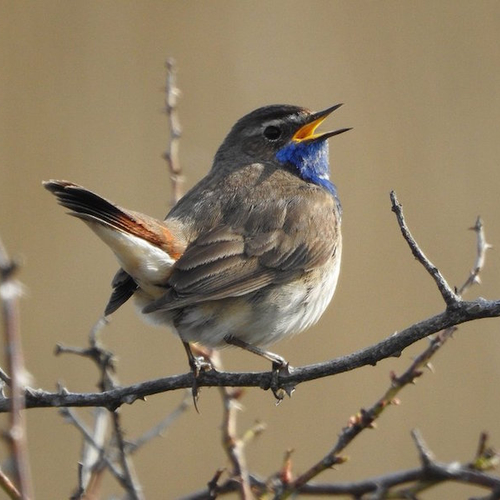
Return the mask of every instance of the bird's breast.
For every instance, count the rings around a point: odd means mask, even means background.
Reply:
[[[273,285],[257,292],[238,297],[232,297],[221,300],[203,302],[186,307],[174,318],[171,312],[165,313],[165,321],[172,321],[178,333],[184,341],[198,342],[208,347],[221,348],[227,345],[224,339],[227,335],[231,335],[253,345],[265,347],[287,337],[300,333],[313,325],[318,321],[332,299],[339,276],[341,251],[341,240],[331,260],[321,267],[310,271],[286,284]],[[160,312],[155,319],[162,322]]]

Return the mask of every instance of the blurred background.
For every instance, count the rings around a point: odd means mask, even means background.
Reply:
[[[88,332],[103,310],[117,266],[111,253],[83,224],[67,216],[40,184],[45,178],[70,179],[126,207],[162,218],[169,208],[170,181],[162,155],[168,140],[163,91],[166,57],[176,57],[182,97],[178,108],[183,128],[180,157],[188,188],[208,172],[214,153],[233,123],[251,109],[270,103],[292,103],[318,110],[339,102],[346,104],[327,121],[330,128],[354,127],[353,131],[330,141],[332,174],[343,204],[344,260],[336,296],[318,326],[273,348],[297,367],[357,351],[444,309],[434,283],[410,254],[390,209],[389,191],[396,190],[416,240],[453,286],[466,279],[475,257],[474,233],[468,229],[481,214],[489,243],[500,248],[499,194],[500,168],[500,3],[493,1],[430,1],[410,2],[314,1],[187,2],[180,0],[131,2],[0,2],[0,234],[12,255],[23,260],[21,278],[27,289],[22,304],[22,338],[28,367],[38,387],[53,391],[59,381],[72,391],[95,391],[99,373],[87,359],[53,355],[55,343],[86,346]],[[462,326],[433,362],[434,368],[401,394],[401,406],[389,408],[375,430],[363,433],[347,451],[349,462],[320,476],[321,482],[348,481],[417,466],[418,457],[409,432],[418,427],[439,459],[467,461],[473,457],[480,431],[489,430],[492,442],[500,447],[499,411],[500,344],[498,320],[485,320]],[[267,431],[247,448],[249,469],[265,477],[279,469],[285,449],[293,448],[294,472],[303,471],[327,452],[352,414],[376,401],[388,387],[390,370],[400,373],[426,345],[425,339],[396,358],[349,373],[299,386],[293,397],[276,407],[271,394],[254,388],[245,393],[238,426],[242,433],[257,420],[267,423]],[[175,498],[203,487],[227,461],[220,444],[221,401],[217,389],[202,389],[199,414],[190,410],[161,438],[153,441],[135,456],[136,469],[147,498]],[[183,345],[165,329],[144,326],[129,303],[115,314],[103,340],[118,358],[118,376],[123,385],[187,371]],[[28,411],[29,446],[37,498],[68,498],[76,485],[81,436],[51,408]],[[121,409],[126,436],[131,439],[148,429],[180,403],[183,393],[161,394]],[[496,248],[489,253],[481,283],[468,295],[500,298],[500,257]],[[268,363],[248,354],[229,349],[222,354],[226,370],[268,370]],[[464,498],[476,490],[444,486],[423,498]],[[106,496],[122,492],[111,478],[105,483]],[[81,410],[81,418],[89,418],[92,410]],[[7,457],[6,446],[1,446],[0,459]]]

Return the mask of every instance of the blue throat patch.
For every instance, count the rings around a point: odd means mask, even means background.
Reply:
[[[337,192],[336,186],[330,180],[329,175],[329,171],[328,141],[298,142],[292,141],[279,150],[276,154],[276,159],[283,163],[289,163],[296,167],[301,178],[306,181],[322,186],[334,196],[340,213],[341,207]]]

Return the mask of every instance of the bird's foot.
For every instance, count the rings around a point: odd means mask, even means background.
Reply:
[[[269,387],[272,391],[276,399],[276,404],[279,404],[284,398],[286,393],[290,398],[296,387],[292,384],[282,384],[279,380],[280,375],[284,376],[292,374],[293,369],[285,359],[281,356],[272,352],[264,350],[256,346],[250,344],[238,338],[228,334],[224,339],[228,344],[236,346],[258,355],[272,362],[272,375],[271,382]]]
[[[279,405],[287,394],[290,398],[295,390],[295,385],[291,383],[280,383],[279,376],[285,376],[289,375],[293,372],[293,368],[285,359],[281,357],[276,355],[279,360],[273,361],[272,366],[272,375],[270,387],[276,399],[276,405]]]
[[[193,374],[195,378],[198,378],[201,372],[208,371],[214,369],[212,363],[203,356],[194,356],[190,361],[190,367]]]
[[[188,342],[183,342],[188,358],[189,365],[193,376],[193,384],[191,389],[194,407],[199,414],[199,411],[197,403],[199,396],[199,392],[198,380],[200,373],[206,371],[215,369],[210,361],[210,355],[196,346],[190,346]],[[200,356],[195,356],[192,351],[192,349],[201,354]]]

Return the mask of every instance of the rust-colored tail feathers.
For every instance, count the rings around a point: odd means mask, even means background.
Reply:
[[[124,209],[80,186],[64,180],[51,180],[43,183],[44,187],[55,195],[59,203],[70,210],[69,214],[81,219],[112,249],[122,268],[113,279],[113,292],[105,311],[106,315],[111,314],[132,296],[139,286],[155,295],[162,291],[157,288],[169,277],[172,264],[181,256],[185,246],[184,240],[178,229],[169,227],[163,222],[143,214]]]

